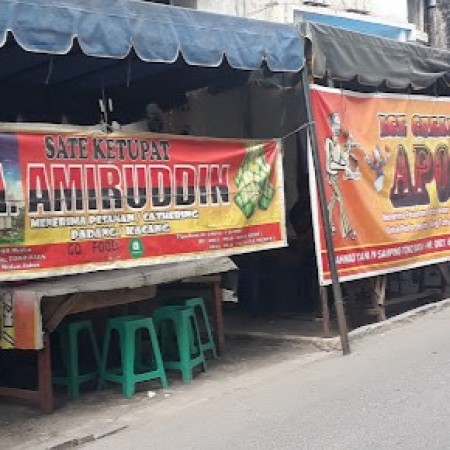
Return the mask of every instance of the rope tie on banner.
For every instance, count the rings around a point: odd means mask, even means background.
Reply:
[[[48,70],[45,82],[45,85],[49,85],[51,76],[52,76],[54,67],[54,61],[52,56],[51,55],[49,62]]]
[[[345,96],[343,87],[341,82],[339,82],[340,97],[342,108],[342,123],[346,123],[347,111],[346,98]]]
[[[303,124],[291,131],[279,139],[282,141],[283,141],[302,130],[310,126],[315,124],[315,121],[311,121]]]
[[[129,88],[131,84],[131,60],[129,56],[127,59],[127,74],[126,87]]]

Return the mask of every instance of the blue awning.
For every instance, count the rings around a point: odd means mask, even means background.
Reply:
[[[29,52],[54,55],[64,55],[70,52],[76,39],[83,53],[88,56],[104,58],[125,59],[132,49],[143,62],[174,63],[181,55],[188,65],[218,67],[225,59],[232,68],[247,70],[259,69],[264,61],[272,72],[295,72],[301,69],[304,61],[303,44],[296,28],[292,26],[208,13],[186,8],[174,7],[134,0],[0,0],[0,47],[4,46],[10,31],[19,46]]]

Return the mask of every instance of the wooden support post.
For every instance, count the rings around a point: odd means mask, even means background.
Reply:
[[[46,328],[49,332],[53,332],[62,321],[69,312],[77,300],[82,297],[82,293],[75,293],[77,294],[72,294],[67,297],[64,302],[61,303],[58,308],[46,322]]]
[[[328,294],[326,286],[320,286],[321,309],[322,322],[323,332],[323,338],[327,338],[331,337],[330,324],[330,316],[328,304]]]
[[[312,110],[311,97],[309,87],[308,71],[305,67],[302,73],[302,82],[305,101],[307,120],[309,127],[308,133],[309,143],[311,147],[311,154],[314,164],[314,170],[317,186],[317,192],[319,200],[319,205],[324,225],[326,248],[331,278],[335,309],[343,355],[350,355],[350,346],[346,319],[339,276],[333,239],[330,220],[328,213],[325,187],[320,160],[315,127],[315,123]]]
[[[382,275],[377,277],[376,277],[375,281],[374,292],[372,297],[373,305],[377,313],[378,321],[386,321],[385,304],[385,300],[387,280],[387,275]]]
[[[444,292],[448,292],[450,289],[450,272],[448,267],[447,264],[441,263],[443,264],[438,264],[438,267],[441,274],[444,280],[446,287],[446,289],[444,289]]]
[[[44,345],[43,349],[38,351],[38,390],[39,404],[41,412],[47,414],[52,413],[54,409],[54,404],[52,382],[51,363],[51,359],[50,338],[48,333],[44,333]]]
[[[224,334],[223,313],[221,279],[219,276],[217,279],[213,281],[213,294],[215,314],[216,329],[218,345],[218,351],[220,355],[223,355],[225,351],[225,339]]]

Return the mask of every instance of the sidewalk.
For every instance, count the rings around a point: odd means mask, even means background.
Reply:
[[[322,320],[311,314],[292,314],[283,316],[279,315],[250,319],[238,310],[232,310],[224,314],[225,329],[227,338],[241,338],[272,342],[289,342],[307,346],[313,346],[320,350],[331,351],[340,349],[339,329],[335,318],[330,319],[330,336],[325,338],[323,333]],[[380,333],[393,327],[410,321],[417,317],[445,309],[450,307],[450,298],[439,300],[433,300],[412,309],[398,308],[395,314],[380,322],[374,321],[370,323],[353,328],[350,327],[350,322],[347,316],[348,333],[350,341],[354,341],[374,333]]]
[[[259,376],[259,371],[266,367],[274,367],[296,358],[308,357],[308,355],[320,355],[316,348],[306,343],[266,340],[259,340],[243,337],[229,337],[227,341],[227,353],[216,361],[208,361],[208,372],[198,373],[191,384],[183,384],[178,373],[169,374],[169,389],[164,391],[154,382],[139,384],[136,396],[130,399],[123,398],[118,385],[101,392],[85,392],[79,400],[67,401],[63,393],[56,398],[59,405],[52,415],[40,415],[37,409],[25,404],[1,401],[0,406],[0,447],[11,449],[55,449],[70,448],[119,431],[128,426],[137,415],[164,414],[167,408],[175,408],[184,407],[191,402],[204,401],[205,395],[214,396],[221,392],[224,384],[239,378],[246,380]]]
[[[303,342],[307,343],[311,342],[311,338],[323,338],[322,320],[313,314],[291,313],[293,314],[276,314],[269,316],[254,318],[250,318],[237,309],[225,311],[224,316],[225,331],[227,336],[233,338],[237,337],[256,338],[275,340]],[[336,320],[330,320],[332,338],[338,336],[338,330]]]

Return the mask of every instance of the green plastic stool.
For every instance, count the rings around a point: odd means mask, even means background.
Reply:
[[[118,383],[122,384],[122,389],[124,397],[132,397],[135,393],[135,387],[136,383],[147,381],[155,379],[160,379],[163,388],[167,388],[168,384],[153,321],[151,318],[142,316],[123,316],[108,320],[107,326],[104,338],[103,344],[100,374],[100,381],[99,388],[102,388],[106,381]],[[119,336],[119,340],[121,357],[121,366],[117,368],[108,368],[108,355],[110,351],[111,337],[113,332],[117,332]],[[155,368],[144,367],[141,360],[141,351],[143,335],[146,330],[149,334],[152,353],[152,358]]]
[[[52,380],[54,384],[67,386],[69,397],[74,399],[80,397],[80,385],[89,381],[97,380],[99,375],[100,361],[97,341],[94,332],[92,322],[88,320],[64,324],[56,331],[60,336],[62,348],[62,363],[63,361],[62,375],[55,375]],[[79,337],[82,332],[87,332],[89,337],[95,362],[95,370],[86,371],[81,373],[79,361]]]
[[[205,342],[201,340],[201,348],[204,353],[208,351],[212,352],[214,358],[217,359],[217,353],[210,325],[208,316],[204,302],[203,298],[193,298],[185,301],[185,305],[194,309],[194,311],[196,314],[200,313],[202,317],[204,322],[207,335]]]
[[[193,377],[193,369],[201,364],[203,372],[206,372],[206,362],[204,354],[201,348],[201,341],[197,321],[193,307],[179,306],[166,306],[154,311],[153,318],[160,342],[165,369],[180,370],[184,382],[190,382]],[[173,347],[171,344],[170,335],[174,336],[176,344],[176,355],[172,355]],[[191,342],[191,335],[194,335],[194,347]]]

